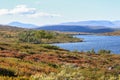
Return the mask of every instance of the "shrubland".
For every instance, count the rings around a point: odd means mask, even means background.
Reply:
[[[119,80],[120,78],[120,55],[116,54],[112,54],[109,50],[100,50],[97,52],[95,52],[94,49],[89,50],[91,51],[86,52],[82,51],[80,52],[76,50],[71,52],[72,51],[65,50],[55,46],[48,44],[49,43],[64,42],[68,42],[81,41],[81,39],[78,39],[73,37],[69,35],[61,34],[54,32],[45,31],[37,30],[30,30],[13,28],[13,29],[9,28],[7,29],[1,28],[0,37],[0,80]]]

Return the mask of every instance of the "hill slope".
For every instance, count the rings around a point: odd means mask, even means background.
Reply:
[[[27,42],[40,44],[41,42],[41,44],[46,43],[55,43],[64,42],[62,43],[67,42],[80,42],[83,40],[76,38],[75,38],[70,35],[66,34],[62,34],[55,32],[40,30],[36,30],[30,29],[20,28],[11,26],[1,25],[0,28],[0,40],[4,42],[4,41],[7,42],[19,42],[17,41],[22,42]],[[60,40],[62,39],[64,38],[64,40]]]
[[[88,26],[83,26],[69,25],[54,25],[50,26],[45,26],[37,28],[35,29],[46,30],[58,31],[62,31],[73,32],[84,32],[97,33],[110,32],[114,31],[114,29],[107,28],[93,29]]]

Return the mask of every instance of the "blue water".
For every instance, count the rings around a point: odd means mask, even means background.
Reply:
[[[83,38],[84,40],[84,42],[69,43],[64,43],[52,44],[58,46],[65,49],[72,51],[74,50],[83,51],[87,51],[93,49],[97,52],[98,50],[103,49],[107,50],[111,50],[113,54],[114,53],[119,54],[120,52],[120,36],[104,36],[90,35],[76,35],[75,37],[79,38]]]

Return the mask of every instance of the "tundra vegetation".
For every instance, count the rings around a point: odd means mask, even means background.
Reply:
[[[120,30],[119,30],[112,32],[104,33],[104,35],[113,36],[120,36]]]
[[[29,30],[18,28],[14,28],[7,26],[0,26],[0,80],[119,80],[120,78],[120,55],[116,54],[110,54],[112,53],[108,50],[100,50],[97,52],[95,52],[94,49],[89,50],[91,51],[86,52],[82,51],[80,52],[76,50],[71,52],[72,51],[65,50],[55,46],[48,44],[50,43],[69,42],[83,41],[80,39],[78,39],[71,36],[54,32],[45,31],[37,30]]]

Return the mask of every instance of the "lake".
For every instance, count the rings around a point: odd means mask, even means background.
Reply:
[[[71,51],[75,50],[82,51],[87,51],[93,49],[96,51],[101,50],[99,49],[111,50],[113,54],[114,53],[119,54],[120,52],[120,36],[105,36],[91,35],[76,35],[73,37],[82,38],[85,40],[82,42],[68,43],[60,43],[52,44],[58,46],[61,48],[66,49]]]

